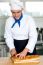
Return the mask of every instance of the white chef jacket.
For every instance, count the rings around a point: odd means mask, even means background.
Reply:
[[[20,28],[17,22],[16,24],[15,24],[13,28],[12,27],[12,26],[15,21],[13,17],[12,16],[7,19],[5,27],[5,31],[4,36],[6,43],[8,46],[10,50],[14,48],[15,48],[14,43],[14,39],[18,40],[22,40],[29,39],[27,44],[26,47],[27,48],[28,48],[30,53],[32,53],[34,49],[35,45],[37,41],[37,34],[36,27],[34,19],[30,16],[28,14],[24,13],[23,16],[23,17],[20,21]]]

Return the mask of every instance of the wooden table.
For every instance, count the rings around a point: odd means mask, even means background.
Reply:
[[[0,65],[20,65],[18,64],[13,64],[10,58],[8,57],[0,57]],[[38,61],[41,61],[37,64],[32,63],[26,64],[19,64],[22,65],[43,65],[43,56],[40,56],[40,60]]]

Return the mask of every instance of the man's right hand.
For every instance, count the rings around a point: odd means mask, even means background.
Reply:
[[[17,53],[14,47],[11,51],[10,49],[11,56],[16,56]]]

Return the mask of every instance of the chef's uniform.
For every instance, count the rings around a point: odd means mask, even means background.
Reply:
[[[14,18],[12,16],[7,19],[5,27],[5,32],[4,36],[6,43],[10,50],[14,48],[16,49],[17,53],[19,53],[24,50],[24,48],[30,49],[29,50],[28,54],[36,54],[36,50],[35,46],[37,41],[37,34],[36,27],[34,19],[30,16],[28,16],[30,15],[26,13],[22,13],[21,17],[17,20]]]

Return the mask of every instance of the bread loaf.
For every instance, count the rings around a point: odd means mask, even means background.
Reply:
[[[26,56],[26,57],[21,59],[18,57],[16,58],[15,56],[11,57],[11,59],[13,62],[14,63],[29,63],[30,62],[39,63],[39,59],[40,59],[39,55],[30,55]]]

